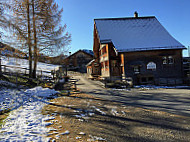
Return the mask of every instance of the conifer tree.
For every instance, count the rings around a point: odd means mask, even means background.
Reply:
[[[71,40],[71,38],[70,34],[66,33],[64,34],[66,27],[66,25],[62,26],[60,22],[61,22],[61,18],[63,10],[64,9],[59,10],[59,8],[57,4],[56,4],[54,0],[32,0],[33,18],[33,22],[34,42],[34,62],[33,77],[37,76],[36,75],[36,71],[39,52],[40,53],[51,55],[54,54],[59,50],[63,50],[66,45],[68,45]]]
[[[21,46],[23,51],[27,51],[27,52],[29,56],[29,75],[34,78],[36,77],[37,63],[39,54],[52,55],[58,53],[57,51],[63,50],[65,46],[66,46],[70,43],[71,39],[71,37],[69,33],[65,32],[66,26],[67,25],[62,26],[61,19],[63,9],[59,9],[58,5],[56,4],[54,0],[11,0],[11,5],[9,9],[9,12],[11,16],[9,23],[9,27],[11,27],[13,35],[13,37],[18,37],[13,41],[16,43],[15,46]],[[34,63],[32,66],[32,59],[34,59]],[[63,52],[59,52],[60,54]]]

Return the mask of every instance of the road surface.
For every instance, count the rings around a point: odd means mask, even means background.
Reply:
[[[109,101],[122,103],[124,105],[128,105],[145,108],[164,111],[167,112],[186,116],[190,116],[190,89],[159,89],[145,90],[139,89],[121,90],[107,89],[103,88],[101,83],[97,81],[88,80],[84,75],[76,75],[72,78],[79,79],[77,86],[81,91],[83,93],[89,94],[95,96],[95,97],[99,97],[105,100]]]

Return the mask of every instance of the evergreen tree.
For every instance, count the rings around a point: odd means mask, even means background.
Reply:
[[[9,30],[13,33],[13,37],[17,37],[16,38],[12,38],[12,40],[15,44],[15,46],[20,47],[23,51],[27,51],[27,52],[29,56],[29,75],[34,78],[36,77],[37,63],[39,54],[42,53],[45,55],[54,55],[52,54],[58,55],[55,53],[61,53],[59,54],[63,53],[57,51],[63,51],[68,44],[70,43],[71,39],[71,37],[69,33],[65,33],[66,25],[62,26],[61,22],[61,18],[63,10],[64,9],[59,10],[58,6],[55,2],[54,0],[11,0],[11,3],[9,9],[9,14],[12,15],[8,18],[9,20],[8,24],[11,29]],[[32,67],[32,61],[34,58],[34,63]],[[1,23],[1,18],[0,21]]]
[[[49,55],[56,54],[57,51],[63,50],[66,45],[68,45],[71,40],[71,38],[70,34],[66,33],[64,34],[66,27],[66,25],[62,26],[60,22],[61,22],[61,18],[63,10],[64,9],[59,10],[57,4],[53,1],[55,0],[32,0],[33,18],[33,22],[34,42],[34,62],[33,77],[37,76],[36,75],[36,71],[38,58],[39,53],[47,54]],[[58,52],[61,53],[63,52]]]

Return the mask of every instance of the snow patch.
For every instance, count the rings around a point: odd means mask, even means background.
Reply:
[[[44,105],[48,103],[47,97],[51,96],[57,93],[55,90],[53,90],[46,88],[38,87],[34,88],[20,91],[15,89],[4,89],[0,91],[0,111],[2,111],[7,109],[11,109],[13,110],[9,115],[4,121],[4,123],[2,127],[2,129],[0,129],[0,141],[17,141],[21,142],[28,141],[45,141],[45,142],[50,140],[50,138],[47,138],[48,132],[51,130],[46,127],[47,126],[54,124],[50,122],[45,122],[48,120],[52,120],[55,118],[52,116],[45,116],[41,114],[41,111]],[[43,97],[41,98],[38,97]]]
[[[102,111],[98,108],[96,106],[92,106],[92,108],[96,109],[95,110],[103,115],[106,115],[106,113]]]
[[[50,97],[55,94],[58,93],[58,92],[53,89],[45,88],[41,88],[43,87],[39,86],[31,89],[28,89],[24,92],[31,95],[34,95],[40,97]]]
[[[0,80],[0,87],[3,87],[1,86],[6,87],[16,88],[17,87],[16,84],[11,83],[6,81]]]
[[[1,59],[2,59],[1,62],[2,60],[1,64],[4,65],[15,67],[19,67],[19,68],[18,69],[8,67],[5,69],[7,69],[13,72],[19,72],[17,71],[21,72],[22,71],[24,74],[25,70],[22,70],[19,69],[21,67],[23,68],[27,68],[28,70],[29,66],[28,68],[29,63],[28,60],[24,59],[22,59],[11,57],[2,56]],[[37,72],[38,75],[42,75],[41,74],[41,70],[44,71],[48,71],[50,72],[52,70],[59,70],[57,69],[61,66],[58,65],[48,64],[40,62],[38,62],[37,65],[37,70],[40,71],[40,72]],[[45,73],[43,72],[43,75],[48,76],[52,76],[51,73]]]
[[[68,131],[66,131],[63,133],[60,134],[62,135],[66,135],[70,134],[70,131],[66,130]]]
[[[143,90],[147,90],[158,89],[173,89],[178,88],[176,89],[185,88],[189,88],[189,86],[162,86],[148,85],[136,85],[138,86],[134,86],[134,88],[138,88]]]

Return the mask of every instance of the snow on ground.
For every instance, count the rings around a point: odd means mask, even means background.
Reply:
[[[148,85],[137,85],[139,86],[134,86],[134,88],[139,88],[145,90],[158,89],[173,89],[178,88],[176,89],[185,88],[189,88],[189,86],[162,86]]]
[[[12,88],[16,88],[17,86],[14,84],[13,83],[1,80],[0,81],[0,87],[7,87],[8,86]]]
[[[133,87],[135,88],[145,90],[160,89],[179,89],[190,88],[189,86],[163,86],[149,85],[137,85]],[[119,91],[130,91],[131,89],[132,88],[128,88],[122,89],[112,88],[112,90]]]
[[[8,90],[4,88],[0,92],[1,97],[0,98],[0,109],[3,110],[8,108],[12,108],[13,110],[9,115],[4,121],[4,123],[2,127],[2,129],[0,129],[0,141],[24,141],[49,141],[49,138],[45,137],[50,130],[45,127],[49,125],[49,124],[50,123],[45,121],[48,120],[52,119],[52,117],[42,115],[41,112],[42,107],[47,103],[48,103],[46,97],[52,96],[53,95],[57,93],[55,90],[40,87],[36,87],[36,88],[18,91],[19,90],[12,90],[10,89]]]
[[[0,64],[4,65],[18,67],[27,68],[29,67],[29,63],[28,60],[24,59],[22,59],[11,57],[2,56],[1,59],[2,59],[2,63]],[[59,67],[59,65],[48,64],[40,62],[38,62],[37,66],[37,70],[44,71],[50,71],[55,69],[56,71]],[[19,71],[20,73],[21,69],[17,69],[17,70],[12,68],[8,68],[9,70],[14,71]],[[36,72],[40,74],[42,73],[40,72]],[[46,75],[51,75],[47,73],[46,73]],[[23,70],[22,70],[23,72],[25,71]]]

